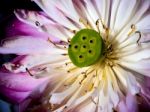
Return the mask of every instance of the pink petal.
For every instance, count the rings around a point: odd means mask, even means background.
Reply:
[[[129,112],[137,112],[137,104],[135,96],[134,96],[129,93],[128,94],[126,98],[126,104]]]
[[[43,92],[49,81],[49,78],[47,78],[35,79],[30,76],[26,74],[18,74],[2,73],[1,71],[0,76],[0,91],[1,89],[0,94],[1,94],[5,97],[10,101],[15,103],[19,103],[23,101],[24,100],[29,97],[30,99],[35,98],[40,97],[40,96]]]
[[[30,75],[21,73],[19,74],[8,73],[4,73],[0,72],[0,87],[5,87],[14,91],[25,92],[31,91],[41,84],[42,83],[48,79],[45,78],[39,79],[35,79],[30,76]]]
[[[17,9],[19,10],[15,10],[15,12],[14,12],[18,19],[24,22],[25,23],[30,24],[32,26],[37,28],[43,25],[44,24],[53,24],[54,23],[50,18],[49,20],[49,16],[48,18],[44,12],[33,11],[21,10]]]
[[[125,105],[124,101],[122,101],[118,104],[118,108],[119,112],[129,112],[127,109],[126,105]]]
[[[6,29],[6,36],[9,37],[13,37],[19,35],[17,36],[21,35],[28,36],[32,36],[32,38],[39,38],[47,40],[50,36],[44,32],[37,31],[38,29],[37,28],[32,26],[20,21],[19,20],[15,18],[11,23],[9,23]]]
[[[20,92],[12,90],[8,88],[2,87],[0,85],[0,90],[1,88],[0,94],[3,94],[4,97],[8,99],[7,100],[14,103],[18,103],[23,101],[23,100],[29,96],[30,92],[31,91],[24,92]]]

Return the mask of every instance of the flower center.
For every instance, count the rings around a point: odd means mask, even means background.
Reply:
[[[102,45],[103,45],[103,41],[100,34],[94,30],[90,29],[83,29],[79,31],[78,31],[71,40],[68,50],[68,53],[71,60],[73,64],[77,66],[78,67],[86,67],[91,65],[97,62],[101,56],[103,50]]]

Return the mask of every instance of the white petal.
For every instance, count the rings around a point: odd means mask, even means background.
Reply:
[[[113,79],[111,78],[111,75],[114,75],[114,74],[111,74],[111,72],[110,69],[107,68],[106,70],[106,76],[108,81],[107,82],[108,84],[107,85],[108,85],[107,87],[108,87],[108,95],[110,97],[110,99],[112,101],[115,108],[117,105],[119,101],[119,97],[117,91],[115,89],[113,89],[113,85],[112,85],[114,82],[113,82]],[[110,75],[111,74],[111,75]]]
[[[55,3],[54,2],[55,6],[66,14],[66,16],[70,18],[77,23],[79,23],[80,16],[77,11],[74,5],[75,5],[74,1],[72,0],[68,0],[67,2],[63,0],[56,0],[54,1]]]
[[[107,24],[105,20],[105,17],[106,11],[110,9],[107,9],[107,5],[106,0],[95,0],[96,3],[95,3],[98,9],[98,11],[101,16],[101,17],[105,24]]]
[[[73,30],[77,30],[78,28],[66,18],[66,16],[60,11],[59,11],[52,0],[34,0],[34,2],[36,2],[43,10],[44,12],[45,10],[45,14],[46,13],[53,19],[58,23],[64,26]]]
[[[95,112],[96,106],[92,101],[91,102],[82,106],[75,111],[79,112]]]
[[[110,26],[111,30],[114,30],[114,26],[116,19],[117,11],[119,6],[120,0],[114,0],[112,3],[111,15],[110,20]],[[98,1],[99,0],[97,0],[97,1]]]
[[[117,11],[116,18],[114,26],[115,31],[117,32],[128,22],[131,17],[133,9],[134,9],[136,4],[136,0],[121,0]]]
[[[78,89],[80,85],[79,86],[79,81],[78,80],[74,82],[71,86],[72,87],[70,87],[66,90],[62,92],[58,93],[53,93],[51,97],[49,102],[53,104],[60,104],[64,99],[68,97],[76,91],[76,89]]]
[[[86,4],[86,9],[88,12],[90,16],[94,23],[95,22],[99,19],[99,17],[98,12],[97,14],[95,7],[93,6],[95,5],[93,5],[91,0],[84,0]]]
[[[141,44],[140,48],[139,46],[135,47],[137,46],[133,47],[133,49],[128,49],[132,47],[126,48],[124,48],[124,52],[126,49],[126,53],[123,53],[127,55],[122,56],[124,55],[120,55],[120,60],[124,60],[133,62],[137,62],[138,64],[138,61],[145,59],[150,58],[150,45],[147,43],[143,43],[145,44]],[[131,51],[133,52],[130,52]]]
[[[150,75],[149,73],[150,69],[150,59],[145,60],[147,59],[136,62],[122,61],[119,62],[119,64],[129,69],[139,73],[141,74],[149,77]]]
[[[73,34],[69,35],[68,36],[67,30],[63,29],[65,28],[61,26],[56,24],[46,24],[40,27],[44,32],[45,32],[57,38],[58,38],[63,41],[67,42],[67,38],[68,39],[73,37]]]
[[[134,75],[130,72],[129,72],[118,66],[117,67],[113,67],[113,68],[115,71],[117,75],[117,76],[128,90],[133,94],[134,94],[138,93],[140,89],[139,90],[138,84],[136,80]]]
[[[134,24],[135,24],[140,21],[141,18],[143,17],[145,16],[143,16],[145,12],[146,12],[150,5],[150,2],[147,0],[143,1],[145,2],[140,2],[140,5],[138,4],[140,6],[138,9],[137,8],[135,12],[137,12],[133,15],[132,16],[132,17],[129,22],[124,26],[126,27],[122,27],[124,28],[119,32],[119,35],[118,33],[115,37],[114,36],[115,40],[117,40],[117,42],[121,43],[129,37],[127,36],[129,32],[130,30],[131,32],[131,25]],[[125,37],[122,37],[123,36]]]
[[[42,54],[58,54],[65,53],[65,51],[57,48],[53,48],[55,47],[50,43],[45,40],[41,39],[34,38],[30,37],[23,37],[19,36],[21,37],[16,38],[12,40],[8,40],[4,43],[2,47],[0,47],[0,53],[7,54],[17,54],[21,55],[30,54],[37,54],[35,53]]]
[[[149,56],[148,52],[149,54],[150,43],[140,43],[140,45],[136,44],[134,44],[128,45],[120,49],[115,49],[118,51],[115,51],[119,54],[118,55],[121,59],[127,56],[128,57],[130,57],[130,55],[133,55],[137,53],[137,55],[138,53],[140,57],[135,57],[135,60],[140,58],[144,59],[149,57]],[[146,52],[146,56],[145,54]],[[139,54],[140,53],[142,54]]]
[[[150,14],[146,15],[148,16],[145,16],[138,22],[136,24],[137,29],[143,33],[145,33],[143,32],[148,30],[150,34],[150,21],[149,23],[150,18]]]

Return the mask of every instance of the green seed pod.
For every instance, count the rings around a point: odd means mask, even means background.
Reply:
[[[78,67],[86,67],[91,65],[97,62],[101,56],[102,54],[102,47],[103,41],[99,33],[94,30],[90,29],[83,29],[79,31],[74,36],[71,41],[68,49],[68,53],[71,60],[73,64],[77,66]]]

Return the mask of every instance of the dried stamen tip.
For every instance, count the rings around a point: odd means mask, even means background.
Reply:
[[[36,26],[40,26],[40,22],[36,21],[35,24]]]
[[[34,76],[29,70],[27,67],[26,70],[30,76]]]
[[[139,31],[134,32],[138,34],[139,34],[139,38],[138,38],[137,43],[139,46],[140,43],[139,42],[141,38],[141,32]]]

